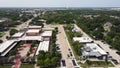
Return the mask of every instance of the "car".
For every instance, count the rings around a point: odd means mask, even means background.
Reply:
[[[63,58],[61,61],[61,66],[65,67],[66,65],[65,60]]]
[[[68,57],[71,57],[69,56],[71,55],[67,54]]]
[[[112,58],[112,56],[108,56],[108,59],[111,60]]]
[[[115,52],[119,55],[120,55],[120,51]]]
[[[72,60],[73,65],[76,66],[77,66],[76,62],[74,61],[76,60]]]
[[[115,49],[111,46],[109,46],[109,48],[114,50]]]
[[[73,56],[72,53],[73,52],[70,52],[70,56]]]
[[[109,52],[105,52],[108,54],[109,56]]]
[[[116,59],[112,59],[110,60],[116,64],[118,64],[118,61]]]
[[[72,49],[69,48],[68,50],[70,51]]]

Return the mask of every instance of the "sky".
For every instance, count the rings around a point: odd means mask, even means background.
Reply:
[[[0,0],[0,7],[120,7],[120,0]]]

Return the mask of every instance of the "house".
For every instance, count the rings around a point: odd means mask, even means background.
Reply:
[[[85,45],[82,49],[82,56],[84,56],[90,58],[104,59],[108,58],[107,57],[107,53],[100,47],[98,45],[94,43],[89,43],[85,44]]]
[[[106,22],[108,23],[105,23],[103,27],[104,27],[104,30],[109,31],[111,30],[109,29],[113,26],[110,22]]]

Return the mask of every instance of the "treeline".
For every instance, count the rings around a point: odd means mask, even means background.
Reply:
[[[34,16],[32,15],[28,15],[25,13],[21,13],[20,9],[18,12],[18,10],[14,10],[10,9],[12,10],[8,9],[10,10],[0,10],[0,20],[6,20],[2,22],[0,22],[0,31],[4,31],[9,29],[11,27],[15,27],[15,26],[20,24],[28,20],[29,19],[30,19]]]
[[[46,22],[40,20],[44,20],[40,17],[42,16],[38,16],[31,21],[33,22],[30,22],[30,25],[38,25],[44,27],[44,24],[42,24]]]
[[[45,13],[42,17],[44,19],[46,19],[48,24],[50,24],[54,22],[54,23],[65,24],[75,23],[94,39],[103,40],[109,44],[114,48],[120,51],[120,47],[119,49],[120,45],[119,46],[120,42],[120,27],[119,29],[120,25],[120,13],[119,11],[115,11],[101,10],[87,10],[83,9],[85,10],[63,10],[49,11]],[[111,26],[110,31],[106,31],[104,28],[104,24],[108,22],[110,22],[112,24],[112,28]],[[114,17],[111,17],[112,16]],[[117,17],[119,18],[116,18]]]

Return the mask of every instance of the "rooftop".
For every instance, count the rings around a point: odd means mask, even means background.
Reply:
[[[20,40],[37,40],[41,41],[42,39],[42,37],[40,36],[25,36],[19,39]]]
[[[52,31],[45,31],[40,35],[43,36],[52,36]]]
[[[41,41],[36,52],[36,55],[40,54],[39,53],[39,51],[43,50],[44,51],[48,51],[49,49],[49,41],[43,41],[42,43]]]
[[[90,38],[88,37],[73,37],[74,42],[75,41],[79,41],[81,43],[86,43],[94,41]]]
[[[2,52],[6,49],[12,44],[14,43],[14,40],[10,40],[3,42],[0,46],[0,52]]]
[[[96,56],[97,57],[103,55],[107,55],[107,53],[101,48],[96,44],[94,43],[89,43],[84,46],[82,54],[85,56]]]
[[[19,33],[15,33],[12,37],[20,37],[25,33],[23,32],[17,32]]]
[[[33,25],[35,26],[30,26],[27,28],[42,28],[42,26],[37,26]]]
[[[39,33],[40,30],[38,29],[31,29],[26,32],[27,33]]]

